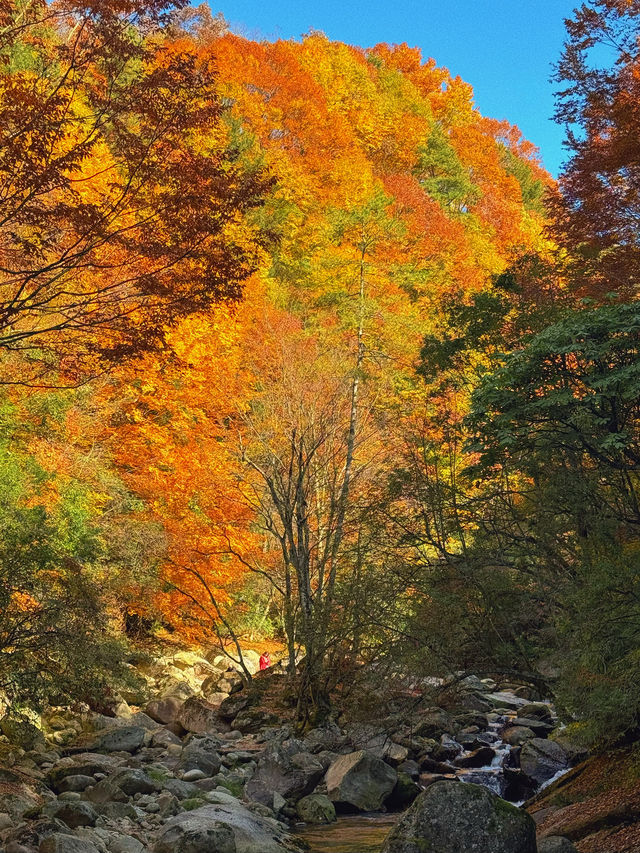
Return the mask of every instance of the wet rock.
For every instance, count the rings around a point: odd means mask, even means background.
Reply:
[[[529,815],[480,786],[452,781],[437,781],[419,796],[387,838],[382,849],[383,853],[455,853],[536,853],[535,824]]]
[[[520,765],[524,773],[539,784],[546,782],[560,771],[568,767],[569,763],[564,749],[557,743],[546,739],[534,738],[526,742],[522,747],[520,757]]]
[[[300,799],[296,805],[296,810],[299,817],[302,821],[312,824],[328,824],[336,821],[336,813],[334,805],[325,795],[319,794],[312,794]]]
[[[397,772],[383,761],[363,750],[341,756],[332,763],[325,776],[328,797],[340,811],[374,811],[379,809],[384,801],[392,793],[397,781]]]
[[[482,746],[467,754],[459,756],[454,759],[454,765],[461,768],[478,768],[491,764],[495,756],[494,750],[488,746]]]

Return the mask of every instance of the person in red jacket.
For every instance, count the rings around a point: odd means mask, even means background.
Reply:
[[[260,657],[259,662],[259,667],[261,671],[266,669],[271,666],[271,661],[269,652],[265,651]]]

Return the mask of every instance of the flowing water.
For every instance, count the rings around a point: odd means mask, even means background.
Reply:
[[[399,818],[399,814],[379,814],[370,816],[360,815],[339,817],[336,823],[324,826],[306,826],[297,833],[309,846],[311,853],[380,853],[384,839]]]

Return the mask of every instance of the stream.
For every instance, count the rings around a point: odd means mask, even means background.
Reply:
[[[395,812],[394,814],[385,814],[342,816],[333,824],[320,826],[306,826],[296,833],[301,838],[308,843],[311,853],[379,853],[384,840],[391,829],[401,816]]]

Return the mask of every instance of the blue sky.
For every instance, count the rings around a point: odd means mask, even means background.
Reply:
[[[210,0],[213,11],[222,11],[234,30],[252,38],[297,38],[311,29],[323,30],[330,38],[366,47],[382,42],[403,43],[420,47],[425,58],[431,56],[474,87],[476,105],[484,115],[499,119],[505,118],[519,126],[525,136],[540,148],[544,164],[555,176],[565,155],[562,147],[563,129],[552,122],[554,85],[549,80],[554,62],[558,60],[564,38],[564,20],[578,3],[572,0],[400,0],[255,0]]]

